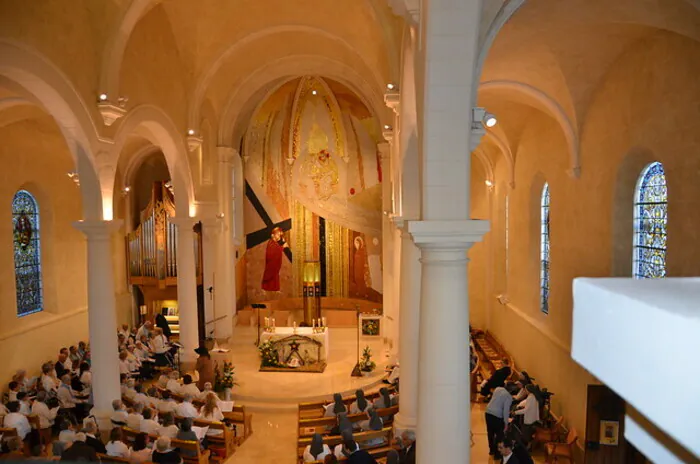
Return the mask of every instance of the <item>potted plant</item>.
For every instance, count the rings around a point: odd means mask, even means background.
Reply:
[[[280,363],[278,357],[278,353],[272,342],[269,340],[260,344],[258,348],[260,353],[261,359],[261,367],[279,367]]]
[[[218,362],[215,367],[215,390],[219,392],[224,392],[224,401],[231,401],[232,388],[238,384],[234,381],[235,369],[232,363],[224,361],[223,369],[219,370]]]
[[[371,359],[372,355],[370,347],[366,346],[363,350],[362,356],[360,362],[360,370],[363,376],[368,376],[371,372],[375,370],[377,364]]]

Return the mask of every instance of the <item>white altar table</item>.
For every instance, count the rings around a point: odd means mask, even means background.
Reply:
[[[327,361],[329,357],[329,331],[327,327],[323,332],[318,333],[314,333],[312,327],[298,327],[295,329],[292,327],[276,327],[274,332],[263,331],[261,335],[261,342],[265,342],[269,341],[274,342],[292,335],[300,335],[308,337],[320,342],[323,346],[322,352],[325,356],[323,359]]]

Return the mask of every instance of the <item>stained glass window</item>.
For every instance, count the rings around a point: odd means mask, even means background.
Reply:
[[[635,278],[664,278],[666,273],[667,219],[667,188],[663,165],[658,162],[654,162],[645,168],[639,179],[635,193],[634,214],[634,238],[633,261],[633,273]]]
[[[547,315],[549,312],[550,268],[550,196],[548,184],[545,184],[541,196],[541,240],[540,273],[540,288],[541,286],[540,299],[541,311]]]
[[[40,242],[39,213],[39,207],[34,197],[28,191],[18,190],[13,199],[12,206],[14,241],[14,255],[16,290],[17,312],[19,316],[23,316],[43,310]]]

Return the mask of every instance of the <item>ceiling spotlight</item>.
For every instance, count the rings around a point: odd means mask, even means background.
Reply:
[[[215,216],[219,219],[223,219],[225,216],[226,215],[222,212],[220,213],[219,213]]]
[[[102,101],[106,101],[108,99],[108,95],[105,93],[101,93],[99,96],[99,100]]]
[[[317,95],[317,90],[312,90],[312,95]]]
[[[496,116],[490,113],[486,112],[483,118],[483,122],[485,126],[490,128],[495,126],[498,122]]]
[[[191,135],[195,135],[195,131],[193,129],[189,129],[188,131],[188,135],[193,136]]]
[[[386,85],[386,88],[389,90],[393,90],[395,89],[395,85],[391,83],[390,83]]]
[[[127,193],[130,191],[130,186],[125,186],[123,190],[126,194]]]

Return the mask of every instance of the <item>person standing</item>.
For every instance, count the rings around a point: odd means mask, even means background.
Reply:
[[[206,347],[200,347],[194,350],[199,356],[197,360],[195,368],[199,375],[197,385],[200,390],[204,390],[206,382],[213,384],[215,380],[214,369],[214,365],[209,352]]]
[[[486,408],[485,417],[489,447],[489,454],[494,455],[495,459],[499,458],[497,447],[497,443],[503,440],[505,430],[507,426],[510,413],[510,409],[512,404],[512,395],[503,387],[497,387],[494,391],[491,399]]]

